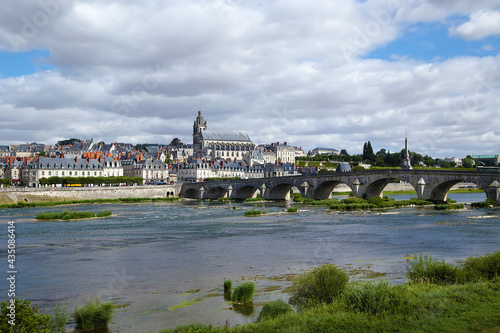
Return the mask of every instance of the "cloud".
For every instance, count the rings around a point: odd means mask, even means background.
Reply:
[[[465,39],[470,40],[477,40],[485,38],[489,36],[496,35],[500,34],[500,12],[496,11],[486,10],[482,10],[475,12],[470,16],[470,20],[460,25],[455,27],[451,27],[449,31],[452,36],[458,36]]]
[[[457,14],[472,15],[482,8],[492,10],[494,1],[437,1],[383,0],[334,2],[321,0],[310,3],[297,0],[264,2],[231,0],[147,1],[140,4],[132,1],[47,0],[43,3],[59,4],[48,11],[35,2],[0,3],[0,49],[6,51],[42,49],[50,52],[50,70],[28,75],[0,79],[0,113],[8,115],[0,120],[0,139],[2,143],[34,141],[50,143],[69,137],[92,138],[106,141],[169,143],[174,136],[191,143],[192,125],[198,109],[202,109],[210,130],[246,130],[255,143],[288,142],[308,150],[318,146],[329,146],[355,153],[361,152],[364,141],[370,140],[375,147],[400,151],[404,143],[404,132],[408,130],[412,151],[439,156],[450,153],[460,156],[475,152],[495,152],[496,145],[486,133],[496,133],[500,124],[495,112],[499,107],[500,57],[455,57],[432,62],[418,61],[408,57],[387,61],[362,58],[368,53],[399,38],[407,26],[415,22],[440,21]],[[28,23],[35,25],[36,33],[27,36]],[[41,22],[44,12],[48,20]]]

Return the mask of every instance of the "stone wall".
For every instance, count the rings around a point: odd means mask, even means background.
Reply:
[[[70,200],[101,199],[134,198],[139,198],[148,197],[152,198],[178,196],[182,185],[155,185],[153,186],[137,186],[115,187],[89,187],[67,188],[6,188],[0,189],[0,203],[15,203],[19,201],[39,201]]]

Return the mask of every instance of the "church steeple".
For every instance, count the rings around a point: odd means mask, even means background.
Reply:
[[[198,115],[195,121],[194,120],[193,131],[193,148],[195,155],[198,151],[199,153],[202,149],[201,144],[202,135],[202,131],[207,129],[207,123],[204,119],[202,115],[202,110],[198,110]]]

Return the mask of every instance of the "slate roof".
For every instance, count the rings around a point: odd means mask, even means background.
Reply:
[[[246,132],[238,131],[202,131],[202,136],[204,140],[225,141],[234,141],[247,142],[251,142],[250,138]]]

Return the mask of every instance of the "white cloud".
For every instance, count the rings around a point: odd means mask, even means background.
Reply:
[[[500,34],[500,12],[496,11],[488,10],[481,10],[471,13],[470,20],[458,26],[450,28],[450,34],[454,36],[458,36],[465,39],[472,40],[478,40],[492,35],[496,35]]]
[[[363,55],[398,38],[404,26],[417,21],[440,20],[458,13],[467,15],[482,8],[492,8],[494,1],[445,1],[373,0],[362,3],[353,0],[338,2],[322,0],[311,3],[296,0],[267,2],[230,0],[150,1],[143,3],[122,0],[106,1],[74,0],[60,7],[45,25],[39,25],[34,36],[23,36],[24,16],[30,21],[43,9],[35,3],[0,4],[0,49],[9,51],[39,49],[49,50],[53,70],[20,77],[0,79],[0,143],[34,141],[50,143],[69,137],[92,138],[105,141],[146,142],[169,142],[174,136],[191,143],[192,124],[199,108],[203,110],[210,129],[245,130],[257,144],[283,140],[310,150],[317,146],[329,146],[358,154],[367,139],[375,146],[399,152],[404,144],[404,132],[408,130],[412,150],[437,156],[452,151],[457,157],[473,152],[494,152],[498,148],[494,140],[480,139],[484,133],[496,133],[500,123],[495,113],[499,108],[500,57],[460,57],[429,63],[405,58],[390,61],[361,59]],[[25,43],[12,43],[12,36],[16,36]]]

